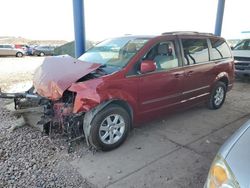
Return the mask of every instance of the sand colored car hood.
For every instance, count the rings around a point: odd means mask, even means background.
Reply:
[[[97,69],[101,66],[100,64],[84,62],[67,55],[51,57],[45,57],[44,61],[40,67],[36,70],[34,75],[33,82],[35,89],[40,96],[46,97],[52,100],[56,100],[60,99],[64,91],[79,79],[84,76]]]

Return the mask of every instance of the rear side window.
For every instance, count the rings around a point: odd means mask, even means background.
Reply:
[[[229,58],[231,57],[231,52],[229,47],[225,41],[226,40],[220,39],[213,38],[215,39],[210,39],[212,47],[211,52],[211,60],[216,60],[220,59]]]
[[[182,43],[184,55],[184,63],[185,65],[189,65],[201,63],[208,62],[209,60],[209,56],[207,40],[205,39],[182,39]]]

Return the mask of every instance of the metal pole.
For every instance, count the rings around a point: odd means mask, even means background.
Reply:
[[[75,57],[77,58],[85,52],[85,31],[84,14],[84,0],[73,0],[73,8],[74,24],[75,42]]]
[[[225,0],[218,0],[217,15],[216,19],[215,30],[214,34],[218,36],[222,35],[221,34],[222,25],[224,12]]]

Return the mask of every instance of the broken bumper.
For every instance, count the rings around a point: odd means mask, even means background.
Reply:
[[[25,122],[30,125],[51,136],[59,133],[67,136],[70,143],[80,138],[84,137],[83,125],[84,119],[84,113],[73,113],[73,104],[62,101],[53,101],[46,98],[40,96],[34,93],[29,93],[28,91],[23,93],[4,93],[0,91],[0,98],[9,99],[14,99],[14,107],[12,102],[11,106],[7,108],[12,111],[16,114],[21,114],[24,118]],[[12,110],[15,109],[15,111]]]

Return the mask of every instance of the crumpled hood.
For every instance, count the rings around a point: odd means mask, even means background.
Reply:
[[[99,68],[102,64],[90,63],[84,62],[67,55],[62,55],[64,56],[46,57],[44,61],[41,66],[36,70],[34,75],[33,82],[35,89],[40,96],[46,97],[52,100],[56,100],[60,99],[64,91],[79,79],[93,71]]]

